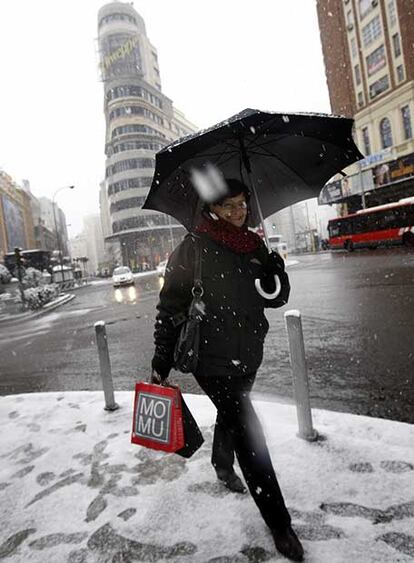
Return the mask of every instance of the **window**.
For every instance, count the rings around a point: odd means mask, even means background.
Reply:
[[[138,124],[129,124],[131,125],[126,125],[114,128],[111,138],[113,139],[120,135],[125,134],[136,133],[140,133],[152,135],[166,139],[165,135],[154,129],[146,125]]]
[[[358,105],[359,107],[363,106],[364,101],[363,97],[363,94],[360,90],[358,93]]]
[[[394,0],[392,0],[388,2],[388,9],[389,19],[390,25],[391,27],[395,25],[397,20],[396,9]]]
[[[360,68],[358,64],[354,66],[355,76],[356,84],[359,85],[361,84],[361,77]]]
[[[134,17],[127,14],[119,13],[115,13],[103,17],[100,21],[99,24],[99,28],[103,25],[112,21],[121,20],[130,22],[136,24],[136,20]]]
[[[142,115],[147,118],[152,120],[160,125],[163,125],[163,118],[151,111],[147,109],[140,106],[123,106],[118,108],[117,108],[110,112],[109,117],[110,121],[116,118],[125,116],[134,115]]]
[[[401,55],[401,51],[400,38],[399,33],[397,33],[392,36],[393,45],[394,49],[394,56],[397,57]]]
[[[136,158],[134,159],[129,159],[117,162],[115,164],[111,165],[106,168],[106,177],[111,176],[119,172],[136,169],[143,168],[155,168],[155,160],[150,158]]]
[[[118,221],[114,221],[112,225],[113,231],[115,233],[125,230],[136,228],[145,229],[150,229],[155,227],[153,226],[168,225],[169,221],[168,217],[163,214],[156,215],[152,214],[151,216],[145,215],[136,216]],[[173,224],[177,222],[173,220]]]
[[[353,18],[352,11],[350,10],[347,11],[347,15],[346,17],[348,26],[351,26],[353,23]]]
[[[369,136],[369,132],[368,127],[364,127],[362,130],[363,144],[364,149],[364,153],[366,156],[371,154],[370,140]]]
[[[125,151],[134,150],[148,150],[156,152],[160,150],[164,146],[160,143],[147,142],[139,141],[131,141],[127,142],[118,144],[113,147],[113,154]]]
[[[140,208],[146,199],[146,196],[136,196],[138,197],[133,197],[125,199],[120,200],[111,204],[110,207],[110,212],[111,214],[125,209],[129,209]]]
[[[405,139],[409,139],[412,138],[412,129],[411,122],[410,109],[408,105],[401,107],[401,113],[402,119],[405,138]]]
[[[383,118],[380,123],[380,132],[382,148],[384,149],[389,147],[393,144],[391,124],[389,119],[387,118]]]
[[[402,82],[404,79],[404,69],[403,65],[398,65],[396,71],[397,69],[397,76],[398,82]]]
[[[371,99],[375,98],[377,96],[385,91],[389,88],[389,82],[388,75],[385,75],[380,79],[373,83],[369,86],[369,94]]]
[[[114,275],[120,275],[130,273],[130,269],[127,267],[117,267],[119,268],[115,268],[113,272]]]
[[[355,37],[352,37],[350,41],[351,47],[351,53],[353,58],[355,58],[357,55],[357,50],[356,41]]]
[[[152,179],[151,175],[146,177],[139,177],[122,180],[108,185],[108,196],[124,191],[129,190],[136,188],[149,188],[151,185]]]
[[[354,225],[353,232],[358,233],[366,232],[368,230],[367,227],[367,216],[362,214],[360,215],[355,217],[353,221]]]
[[[366,57],[366,61],[368,76],[371,76],[384,67],[386,64],[385,49],[383,44],[380,47],[374,50],[371,54]]]
[[[368,46],[377,38],[381,35],[382,31],[381,24],[379,16],[375,16],[367,25],[362,28],[362,35],[364,47]]]
[[[362,19],[371,11],[373,7],[372,4],[372,0],[359,0],[359,9],[360,19]]]
[[[130,85],[125,85],[112,88],[108,91],[106,96],[108,101],[116,99],[120,97],[140,97],[145,99],[153,104],[159,108],[162,108],[162,104],[161,99],[151,93],[147,90],[138,86]]]

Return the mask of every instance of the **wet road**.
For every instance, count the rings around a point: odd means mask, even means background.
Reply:
[[[296,257],[299,262],[288,268],[292,287],[291,302],[282,309],[268,311],[270,330],[266,340],[265,357],[255,385],[256,392],[290,399],[292,391],[287,342],[283,314],[287,309],[300,309],[302,316],[313,406],[394,419],[414,423],[414,253],[401,249],[363,250],[349,254],[341,252]],[[100,389],[99,370],[93,324],[99,320],[106,320],[114,383],[117,389],[131,389],[136,379],[146,378],[153,350],[152,337],[155,307],[160,286],[157,276],[136,279],[135,287],[116,290],[106,281],[77,291],[75,300],[40,319],[13,326],[0,326],[0,394],[41,391]],[[199,388],[190,376],[176,375],[185,391],[199,392]]]

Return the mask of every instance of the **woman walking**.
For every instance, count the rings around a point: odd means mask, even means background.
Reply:
[[[155,352],[152,362],[152,382],[161,383],[166,380],[174,363],[174,349],[180,328],[174,325],[175,315],[186,312],[191,302],[195,267],[196,245],[201,245],[204,315],[200,328],[199,362],[193,376],[218,409],[213,442],[212,462],[218,478],[232,491],[242,493],[246,491],[233,466],[235,453],[248,488],[265,522],[271,531],[277,550],[293,561],[303,561],[303,548],[291,526],[291,521],[272,464],[260,423],[252,405],[249,395],[263,357],[263,345],[269,326],[264,313],[264,307],[280,307],[287,302],[290,289],[283,261],[277,253],[269,253],[260,237],[247,228],[249,192],[246,186],[236,179],[226,179],[228,191],[224,197],[206,206],[200,223],[193,233],[189,234],[174,251],[169,259],[159,301],[155,327]],[[269,292],[275,291],[275,274],[282,280],[282,290],[276,299],[267,300],[260,296],[255,287],[255,279],[261,279],[263,288]]]

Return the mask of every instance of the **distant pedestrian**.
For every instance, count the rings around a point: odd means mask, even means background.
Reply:
[[[174,316],[187,311],[192,298],[191,290],[194,278],[195,244],[202,244],[202,279],[204,291],[205,315],[200,325],[200,346],[198,366],[193,376],[218,409],[213,442],[212,462],[219,480],[232,491],[242,493],[247,491],[233,468],[235,452],[249,490],[273,536],[277,549],[288,558],[300,562],[303,557],[303,548],[291,526],[291,519],[285,504],[272,464],[260,423],[252,405],[249,394],[255,381],[256,373],[262,361],[264,341],[269,325],[264,313],[264,307],[280,307],[287,302],[290,290],[288,278],[285,272],[283,259],[275,252],[269,254],[261,238],[247,228],[249,192],[246,186],[238,180],[227,179],[228,190],[225,196],[206,207],[198,227],[182,241],[172,254],[167,265],[164,284],[161,291],[155,327],[155,352],[152,362],[153,382],[163,383],[174,365],[173,354],[179,331],[173,324]],[[282,281],[282,290],[278,297],[268,300],[260,296],[255,287],[255,279],[262,279],[262,288],[271,293],[275,288],[274,274],[279,274]]]

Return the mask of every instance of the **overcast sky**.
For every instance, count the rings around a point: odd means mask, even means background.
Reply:
[[[104,139],[103,88],[98,78],[97,33],[97,13],[104,0],[21,0],[0,3],[0,60],[1,76],[0,99],[0,166],[17,181],[29,179],[34,195],[51,197],[58,187],[74,184],[76,190],[62,190],[56,200],[66,214],[70,236],[81,232],[83,215],[98,211],[99,182],[104,178]],[[189,0],[136,0],[133,5],[145,20],[148,37],[158,52],[163,91],[194,124],[200,127],[208,126],[247,107],[277,111],[330,111],[314,0],[211,0],[204,2]]]

